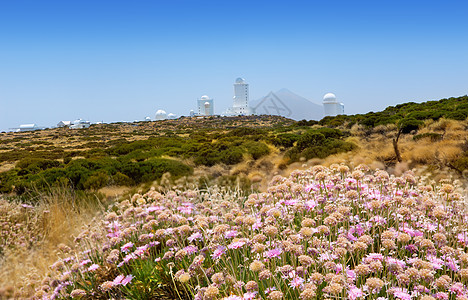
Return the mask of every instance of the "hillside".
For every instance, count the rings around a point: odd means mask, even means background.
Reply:
[[[71,297],[86,299],[191,298],[186,293],[198,293],[196,275],[191,267],[197,257],[209,275],[202,283],[205,287],[219,277],[233,278],[238,274],[248,274],[250,287],[257,278],[256,269],[270,272],[278,284],[275,288],[285,292],[285,299],[319,295],[330,295],[330,285],[319,284],[297,289],[274,266],[281,262],[286,272],[300,260],[299,272],[316,263],[305,275],[314,273],[321,279],[333,267],[343,262],[333,259],[335,254],[345,255],[349,269],[358,271],[365,267],[358,263],[365,256],[382,252],[408,262],[415,248],[422,247],[420,236],[401,235],[407,240],[397,239],[398,244],[413,247],[394,253],[395,241],[388,241],[401,227],[401,221],[387,217],[398,214],[420,229],[414,230],[404,223],[402,233],[433,235],[433,228],[440,228],[438,240],[431,243],[425,240],[427,247],[447,242],[446,246],[422,250],[441,255],[454,247],[466,247],[466,240],[459,237],[465,231],[468,164],[467,119],[461,120],[449,110],[441,115],[435,115],[449,106],[463,113],[464,97],[433,102],[430,106],[407,104],[389,108],[384,112],[353,116],[340,116],[319,121],[295,121],[276,116],[260,116],[225,118],[189,118],[152,122],[93,125],[89,129],[73,130],[64,128],[30,132],[0,134],[0,299],[20,298]],[[365,235],[356,242],[359,221],[370,236],[383,235],[373,245]],[[225,289],[210,289],[226,296],[232,293],[250,295],[243,290],[234,290],[230,279]],[[384,264],[386,278],[394,290],[400,283]],[[327,264],[321,263],[318,251],[336,250]],[[258,264],[252,251],[267,258],[271,265]],[[373,277],[364,278],[355,284],[365,292],[367,281]],[[370,125],[373,119],[385,120],[385,115],[393,121]],[[445,267],[445,272],[453,281],[460,277]],[[332,234],[325,238],[313,235],[328,229]],[[427,119],[415,118],[417,111],[433,116]],[[459,256],[463,269],[468,267],[467,256]],[[248,264],[243,267],[238,257],[248,257]],[[257,290],[264,298],[267,292],[264,285]],[[458,217],[456,226],[445,214]],[[394,139],[399,150],[400,162],[395,152]],[[342,222],[354,215],[356,222]],[[344,241],[341,232],[350,233]],[[366,228],[377,220],[381,224]],[[232,267],[244,269],[230,273]],[[215,260],[216,255],[229,259]],[[380,220],[391,220],[387,225]],[[267,238],[274,243],[264,243]]]
[[[365,162],[385,169],[408,168],[425,165],[434,170],[450,169],[460,175],[465,175],[468,162],[468,144],[466,135],[468,108],[468,96],[418,104],[408,103],[390,107],[381,112],[347,116],[328,117],[318,121],[295,121],[278,116],[187,118],[150,122],[105,124],[93,125],[89,129],[75,130],[64,128],[27,132],[0,134],[0,192],[22,194],[31,190],[41,190],[56,186],[70,186],[75,189],[95,191],[108,187],[126,186],[135,187],[141,184],[150,184],[162,178],[164,174],[170,174],[172,182],[180,178],[187,183],[203,185],[213,181],[250,188],[251,184],[258,182],[257,186],[264,186],[273,175],[287,172],[309,161],[312,164],[340,159],[356,163]]]

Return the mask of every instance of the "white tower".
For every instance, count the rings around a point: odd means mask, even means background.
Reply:
[[[249,86],[245,81],[243,78],[237,78],[234,84],[234,88],[233,107],[235,108],[246,109],[248,108],[249,94]]]
[[[323,98],[324,116],[335,116],[339,115],[344,114],[344,104],[337,101],[336,96],[332,93],[326,93]]]
[[[209,98],[209,96],[205,95],[204,95],[197,100],[198,105],[198,109],[197,111],[198,115],[203,116],[207,116],[214,115],[214,100]]]

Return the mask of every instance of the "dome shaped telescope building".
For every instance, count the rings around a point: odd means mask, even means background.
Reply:
[[[204,95],[199,98],[201,99],[197,99],[197,112],[198,116],[210,116],[214,115],[214,100],[210,98],[206,95]]]
[[[156,121],[161,120],[165,120],[167,119],[167,115],[166,111],[160,109],[160,110],[157,111],[155,115],[155,119]]]
[[[323,98],[324,116],[335,116],[344,114],[344,104],[337,101],[336,96],[332,93],[326,93]]]

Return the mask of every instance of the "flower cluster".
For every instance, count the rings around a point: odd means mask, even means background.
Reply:
[[[149,298],[168,293],[174,298],[213,299],[322,299],[468,299],[468,215],[465,209],[464,199],[454,186],[447,183],[427,185],[409,171],[400,177],[391,176],[382,170],[372,172],[363,164],[352,171],[346,165],[333,165],[329,168],[317,166],[305,171],[295,171],[287,178],[278,176],[273,179],[267,191],[243,197],[214,190],[202,191],[173,191],[163,194],[152,190],[143,195],[137,194],[113,207],[102,222],[102,232],[85,233],[99,237],[100,247],[60,261],[54,267],[57,271],[55,279],[50,278],[48,288],[38,290],[37,297],[52,299],[56,297],[122,297]]]

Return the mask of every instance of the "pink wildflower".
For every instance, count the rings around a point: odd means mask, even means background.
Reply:
[[[353,285],[351,285],[348,294],[348,299],[350,300],[354,300],[356,299],[364,296],[364,292],[359,288]]]
[[[123,275],[119,275],[113,280],[113,284],[116,285],[117,285],[121,284],[122,280],[126,277]]]
[[[234,295],[233,295],[226,297],[222,298],[222,300],[243,300],[244,298],[240,296]]]
[[[390,291],[393,292],[394,297],[403,300],[411,300],[411,298],[412,298],[410,294],[408,294],[406,290],[399,288],[394,288]]]
[[[90,259],[87,259],[80,262],[81,267],[82,266],[84,266],[92,262],[91,261]]]
[[[297,288],[301,286],[302,286],[302,285],[305,280],[302,278],[298,276],[295,276],[291,281],[289,284],[289,286],[294,287],[292,288]]]
[[[229,245],[228,246],[229,249],[238,249],[244,246],[246,243],[246,242],[242,240],[240,241],[234,242]]]
[[[199,241],[203,240],[203,236],[200,232],[196,232],[194,233],[186,239],[190,242],[193,242],[195,240],[201,240]]]
[[[128,275],[121,281],[121,285],[124,285],[125,286],[132,281],[133,277],[133,275]]]
[[[313,200],[308,200],[310,201],[307,201],[303,204],[305,204],[305,208],[309,211],[313,209],[313,208],[317,206],[317,202]]]
[[[256,291],[254,292],[248,292],[243,295],[243,296],[244,297],[239,299],[247,300],[251,300],[255,299],[257,293]]]
[[[188,255],[196,253],[198,250],[198,248],[192,245],[190,245],[185,247],[182,249],[186,251]]]
[[[229,230],[225,232],[224,237],[227,238],[233,238],[237,236],[238,235],[238,231],[236,230]]]
[[[213,253],[211,256],[213,260],[214,259],[216,260],[219,259],[226,251],[226,247],[222,246],[218,246],[218,247]]]
[[[280,248],[277,248],[270,250],[264,253],[264,257],[269,258],[273,258],[278,257],[282,254],[282,250]]]
[[[434,295],[436,299],[443,300],[448,300],[449,298],[448,294],[444,292],[439,292]]]
[[[371,253],[367,255],[365,259],[366,262],[369,263],[372,261],[378,261],[382,262],[384,258],[384,256],[382,254],[378,253]]]
[[[92,264],[88,269],[88,271],[93,271],[97,270],[100,266],[97,264]]]
[[[459,233],[457,236],[458,241],[464,245],[468,245],[468,234],[466,233]]]
[[[131,242],[129,242],[125,244],[121,247],[121,251],[127,253],[125,252],[129,252],[129,249],[133,247],[135,245]]]

